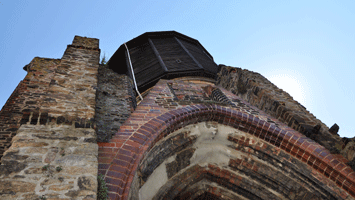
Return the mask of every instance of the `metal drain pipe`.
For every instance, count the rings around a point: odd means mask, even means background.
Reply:
[[[131,70],[132,75],[134,82],[135,88],[138,94],[142,101],[143,99],[143,98],[139,91],[138,92],[138,88],[136,82],[135,76],[132,65],[130,57],[130,54],[127,46],[125,42],[124,44],[127,52],[128,57]]]

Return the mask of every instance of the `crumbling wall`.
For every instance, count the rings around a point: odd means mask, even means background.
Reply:
[[[35,58],[29,65],[24,68],[30,71],[17,90],[13,99],[17,100],[13,110],[18,116],[16,123],[19,127],[10,147],[4,154],[0,167],[0,199],[96,199],[97,187],[97,156],[98,152],[96,140],[95,126],[93,122],[95,111],[95,99],[100,51],[98,47],[99,43],[98,39],[75,36],[73,44],[68,46],[61,60],[56,60]]]
[[[221,86],[242,98],[244,100],[283,122],[293,129],[302,133],[306,136],[316,141],[320,144],[325,147],[333,153],[340,153],[343,147],[343,143],[340,137],[335,132],[331,133],[328,127],[318,119],[303,106],[292,98],[288,93],[278,88],[263,76],[257,73],[244,69],[220,65],[221,69],[218,74],[217,85]]]
[[[12,138],[15,136],[20,124],[21,119],[24,113],[28,115],[32,112],[39,112],[40,105],[42,104],[49,86],[50,82],[54,75],[54,71],[59,63],[60,63],[60,59],[52,59],[35,57],[29,64],[23,68],[28,72],[26,76],[19,84],[5,104],[0,112],[0,159],[5,151],[10,147]]]
[[[89,119],[93,118],[95,111],[95,98],[97,83],[98,64],[99,60],[100,52],[98,48],[99,39],[85,38],[75,36],[73,44],[68,46],[61,60],[60,65],[56,68],[54,76],[50,83],[46,98],[41,107],[41,112],[48,112],[48,115],[54,117],[64,117],[66,121],[77,121],[80,119]]]

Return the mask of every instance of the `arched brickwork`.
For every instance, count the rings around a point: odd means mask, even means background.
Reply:
[[[196,199],[195,191],[199,190],[204,198],[207,194],[219,197],[216,199],[307,199],[344,199],[347,194],[336,186],[336,184],[325,178],[315,178],[312,174],[312,168],[278,148],[256,137],[228,126],[222,125],[215,122],[201,122],[196,124],[189,125],[171,133],[155,144],[144,157],[140,163],[130,190],[130,199]]]
[[[259,138],[271,145],[280,149],[290,155],[290,160],[292,161],[305,163],[314,170],[315,176],[320,175],[332,181],[339,187],[348,192],[351,196],[355,197],[355,174],[353,170],[344,163],[344,157],[330,154],[328,150],[299,133],[291,129],[282,130],[272,124],[261,120],[257,117],[240,112],[231,108],[217,105],[210,105],[200,104],[184,107],[179,109],[173,110],[154,118],[140,127],[137,131],[130,135],[124,143],[118,150],[106,174],[106,181],[112,185],[108,189],[116,194],[113,197],[112,192],[110,198],[121,199],[128,199],[129,192],[131,185],[140,163],[148,151],[160,140],[171,133],[190,124],[206,121],[212,121],[238,129],[251,135]]]

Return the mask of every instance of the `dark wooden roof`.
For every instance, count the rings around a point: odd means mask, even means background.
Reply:
[[[163,32],[147,32],[127,42],[126,44],[128,48],[137,84],[139,89],[143,91],[156,83],[161,78],[167,78],[167,79],[185,76],[200,76],[212,78],[215,78],[218,71],[218,66],[213,60],[213,58],[203,46],[196,40],[175,31],[165,31]],[[111,69],[120,74],[126,74],[132,77],[125,45],[123,43],[117,50],[107,63]]]

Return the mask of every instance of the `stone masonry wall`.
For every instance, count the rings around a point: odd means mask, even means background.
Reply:
[[[122,124],[130,115],[134,110],[135,106],[133,101],[135,97],[132,93],[133,91],[133,85],[131,79],[127,75],[119,74],[115,73],[105,65],[100,65],[98,73],[98,85],[96,93],[96,105],[95,120],[97,131],[97,142],[108,142],[114,133],[116,133],[119,128]]]
[[[303,106],[296,101],[286,92],[278,88],[263,76],[257,73],[243,69],[221,65],[221,69],[218,74],[217,85],[221,86],[242,98],[243,100],[247,101],[252,105],[262,110],[286,124],[293,129],[302,133],[308,137],[316,141],[320,144],[325,147],[333,153],[339,153],[344,147],[341,138],[336,134],[330,133],[328,127],[318,119]],[[350,160],[353,158],[347,158]]]
[[[54,76],[50,84],[47,97],[48,97],[41,108],[42,112],[48,112],[48,115],[55,117],[61,116],[70,121],[81,119],[89,119],[93,118],[95,110],[95,98],[97,83],[98,64],[99,60],[100,52],[98,48],[98,40],[96,39],[82,38],[78,36],[75,36],[73,44],[68,46],[61,60],[60,64],[57,68]],[[74,46],[80,44],[86,45],[88,46]]]
[[[22,125],[17,134],[13,139],[13,145],[6,152],[2,159],[3,164],[0,169],[0,199],[23,199],[27,200],[32,199],[77,199],[96,199],[97,183],[97,148],[95,130],[91,128],[82,128],[78,129],[68,125],[55,126],[45,125]]]
[[[33,63],[25,67],[29,72],[24,81],[31,80],[29,84],[17,91],[22,100],[19,112],[20,126],[16,135],[12,140],[11,146],[4,154],[0,168],[0,199],[96,199],[97,181],[97,148],[95,128],[93,121],[95,110],[95,99],[100,52],[97,39],[75,36],[73,44],[68,46],[61,60],[56,61],[54,65],[38,65],[38,70]]]
[[[18,129],[20,125],[20,121],[23,115],[23,113],[38,112],[39,108],[42,103],[48,89],[50,81],[53,77],[55,69],[60,62],[60,59],[51,59],[35,57],[28,65],[24,66],[28,73],[22,82],[21,81],[4,106],[0,112],[0,159],[5,151],[6,151],[11,144],[11,139],[15,136]]]

